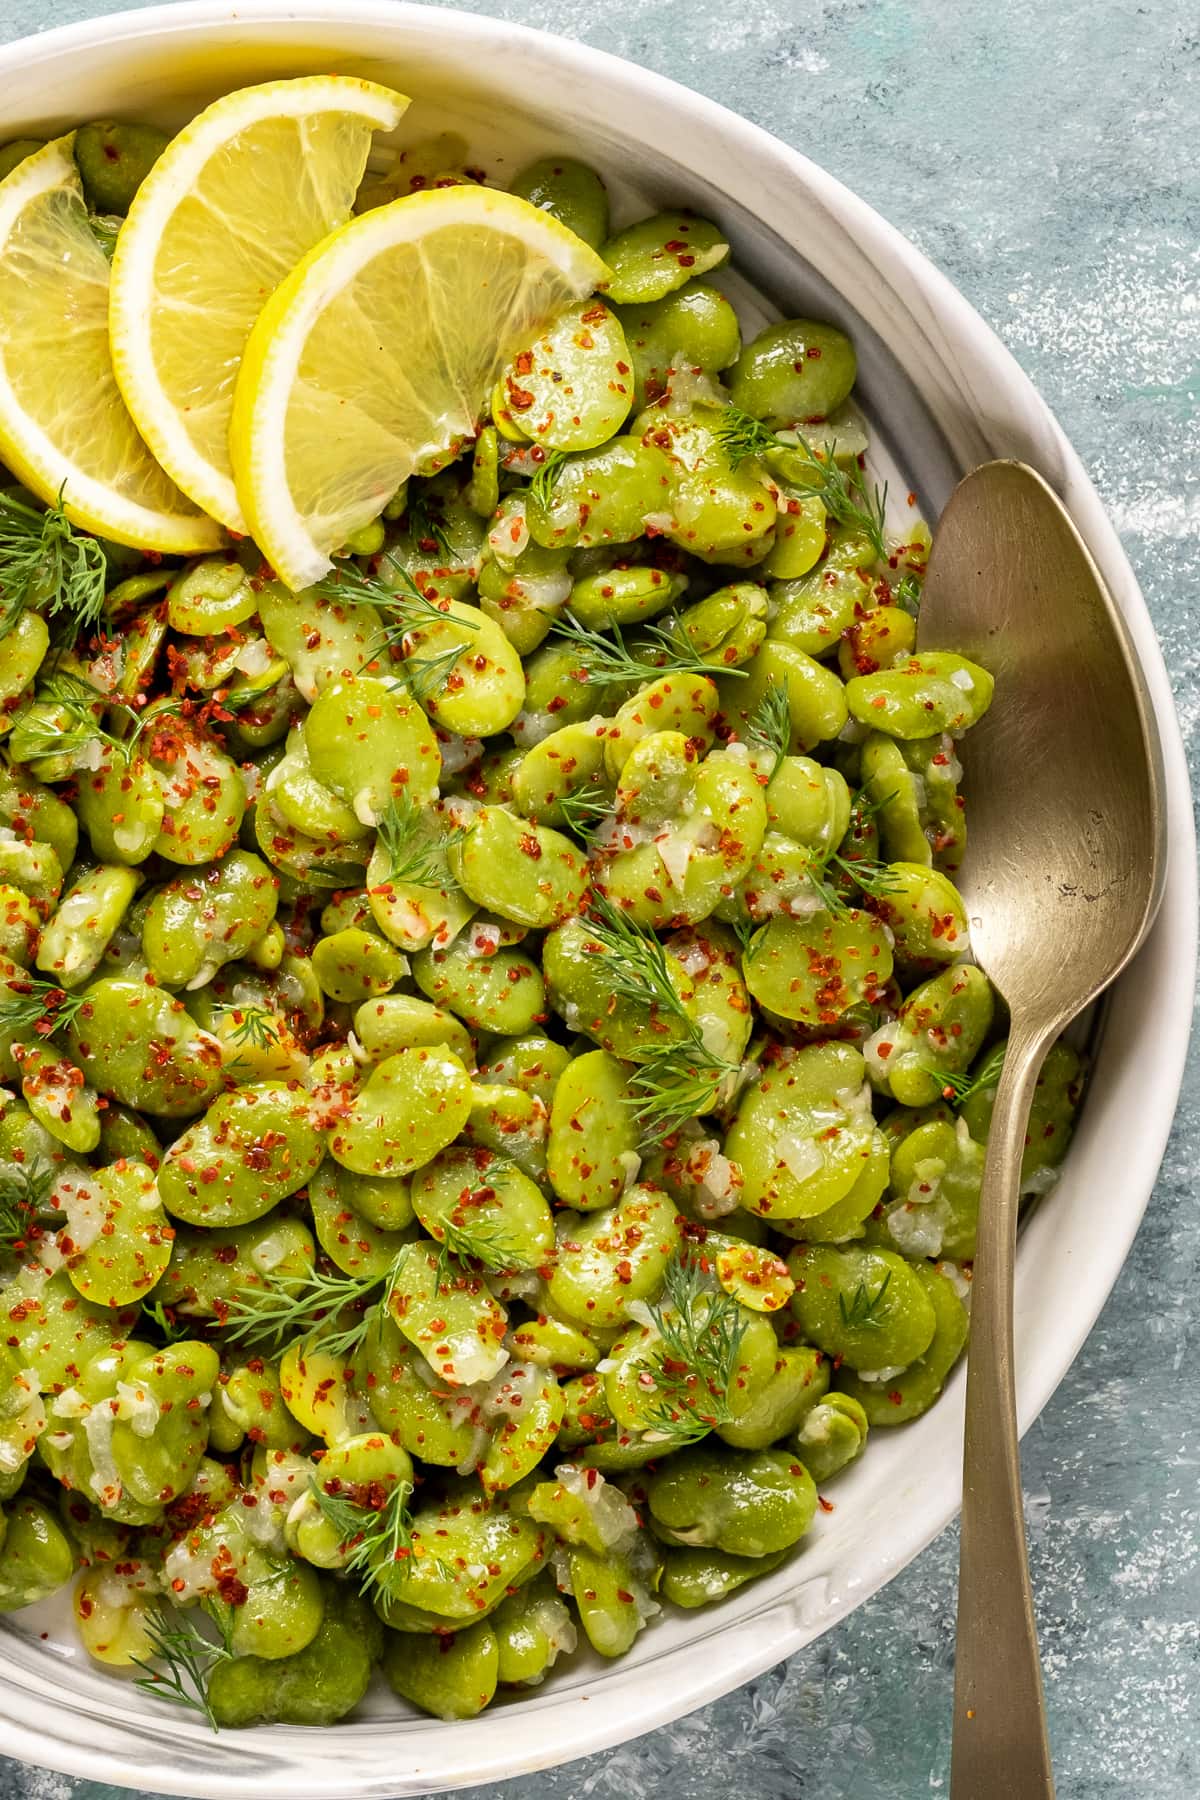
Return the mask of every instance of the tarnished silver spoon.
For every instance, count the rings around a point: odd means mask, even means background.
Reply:
[[[1010,1007],[1011,1028],[991,1124],[981,1200],[968,1364],[951,1785],[951,1800],[1052,1800],[1054,1788],[1024,1532],[1015,1403],[1012,1304],[1020,1167],[1031,1101],[1044,1055],[1059,1033],[1128,963],[1150,926],[1160,897],[1165,865],[1165,813],[1161,757],[1153,715],[1120,614],[1064,508],[1042,478],[1017,461],[996,461],[977,468],[955,489],[938,526],[921,608],[918,649],[956,649],[991,670],[997,683],[992,708],[971,732],[966,793],[970,838],[962,879],[976,959]]]

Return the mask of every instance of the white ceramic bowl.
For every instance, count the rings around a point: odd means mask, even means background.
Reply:
[[[1020,1419],[1027,1427],[1062,1379],[1114,1283],[1149,1197],[1178,1095],[1189,1028],[1198,908],[1187,770],[1162,658],[1131,571],[1080,463],[1030,382],[963,298],[891,227],[822,171],[754,126],[674,84],[583,46],[478,16],[375,0],[195,2],[74,25],[0,50],[0,140],[109,114],[177,124],[216,94],[248,81],[327,69],[370,74],[415,95],[404,136],[460,129],[502,179],[532,153],[567,148],[599,167],[626,203],[686,203],[721,222],[740,270],[778,312],[826,315],[845,323],[859,348],[860,391],[884,450],[934,519],[959,475],[985,458],[1015,455],[1039,469],[1065,501],[1124,612],[1151,693],[1165,752],[1171,857],[1165,899],[1153,934],[1112,995],[1086,1106],[1059,1188],[1024,1231],[1016,1281]],[[838,1484],[836,1508],[793,1562],[710,1612],[663,1617],[618,1664],[579,1660],[529,1697],[459,1725],[399,1714],[385,1698],[364,1719],[327,1731],[275,1728],[214,1738],[194,1716],[148,1700],[87,1662],[64,1628],[41,1641],[42,1620],[18,1613],[0,1631],[0,1746],[11,1755],[95,1780],[224,1800],[316,1800],[413,1795],[520,1774],[621,1742],[706,1703],[809,1642],[891,1578],[950,1520],[960,1500],[961,1371],[944,1401],[916,1425],[874,1438],[865,1460]]]

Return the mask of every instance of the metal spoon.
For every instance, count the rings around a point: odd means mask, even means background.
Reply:
[[[1015,1406],[1012,1304],[1020,1164],[1033,1092],[1044,1055],[1059,1033],[1127,964],[1150,927],[1161,892],[1165,861],[1165,817],[1161,757],[1152,710],[1118,610],[1063,506],[1039,475],[1014,460],[977,467],[955,490],[939,523],[921,607],[919,648],[959,650],[994,673],[997,691],[990,711],[970,733],[967,785],[970,844],[961,885],[970,915],[973,953],[1009,1006],[1012,1023],[990,1129],[981,1201],[968,1369],[950,1800],[1053,1800],[1054,1787],[1025,1541]]]

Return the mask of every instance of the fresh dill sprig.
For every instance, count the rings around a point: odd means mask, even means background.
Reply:
[[[865,788],[860,788],[853,794],[851,809],[851,829],[860,830],[875,821],[882,811],[896,796],[896,790],[890,790],[886,793],[876,797],[869,794]]]
[[[99,623],[104,613],[107,564],[99,541],[73,527],[62,509],[63,489],[56,504],[41,512],[10,495],[0,494],[0,638],[9,632],[25,607],[34,607],[50,619],[63,618],[67,642],[73,642],[80,631],[92,631]]]
[[[235,1021],[234,1026],[226,1035],[230,1043],[249,1045],[259,1049],[268,1049],[279,1042],[278,1018],[268,1009],[260,1006],[227,1003],[215,1008],[218,1018],[229,1018]]]
[[[977,1076],[973,1077],[969,1072],[962,1072],[930,1069],[930,1071],[942,1085],[941,1090],[941,1097],[957,1108],[983,1085]]]
[[[809,870],[808,879],[827,911],[840,915],[851,909],[850,902],[830,876],[833,872],[850,883],[864,896],[882,900],[899,890],[900,882],[888,863],[869,858],[853,859],[834,851],[819,870],[815,867]]]
[[[208,1698],[208,1681],[212,1670],[218,1663],[234,1657],[231,1640],[225,1627],[218,1622],[222,1635],[221,1643],[214,1643],[200,1632],[191,1620],[178,1613],[156,1605],[145,1614],[144,1628],[152,1648],[152,1659],[132,1658],[134,1664],[146,1673],[133,1684],[141,1691],[203,1714],[214,1732],[219,1729]],[[155,1662],[165,1664],[165,1669],[155,1668]]]
[[[978,1092],[998,1085],[1003,1065],[1003,1048],[988,1055],[974,1073],[930,1070],[942,1085],[941,1095],[956,1111]]]
[[[771,680],[749,720],[745,732],[747,741],[756,748],[771,754],[773,758],[772,777],[777,773],[790,748],[793,730],[787,685]]]
[[[553,450],[546,454],[542,462],[538,466],[529,484],[528,494],[543,510],[548,509],[552,502],[553,491],[560,469],[568,459],[567,453],[560,450]]]
[[[598,782],[589,782],[574,792],[563,795],[559,802],[559,809],[564,825],[583,845],[587,845],[598,826],[614,813],[615,799],[611,791]]]
[[[416,654],[410,639],[423,628],[449,624],[469,632],[477,631],[481,624],[459,614],[451,614],[446,607],[423,593],[409,574],[400,568],[393,571],[398,585],[391,588],[377,576],[365,574],[354,562],[337,562],[333,573],[317,584],[317,591],[327,598],[351,605],[372,605],[384,616],[386,626],[370,647],[369,663],[385,653],[396,652],[401,659],[396,671],[403,684],[419,702],[441,689],[468,645],[464,641],[426,655]]]
[[[321,597],[337,604],[352,606],[369,605],[386,609],[394,597],[392,591],[377,575],[367,573],[351,558],[333,558],[333,568],[315,583],[315,592]]]
[[[35,705],[51,704],[67,714],[68,724],[60,725],[47,718],[21,721],[21,748],[25,761],[76,751],[95,739],[128,764],[143,733],[167,714],[178,715],[182,706],[182,700],[163,702],[141,712],[121,698],[103,693],[78,677],[56,670],[40,684],[35,697]],[[130,730],[123,738],[106,729],[100,719],[105,709],[115,711],[130,723]]]
[[[743,959],[750,954],[751,940],[766,921],[752,918],[738,918],[733,921],[731,927],[738,942]]]
[[[234,1612],[231,1606],[220,1600],[216,1594],[201,1597],[199,1604],[217,1628],[221,1637],[222,1660],[226,1657],[232,1658],[236,1654],[233,1647]],[[290,1574],[292,1565],[289,1558],[277,1558],[272,1552],[265,1552],[267,1559],[276,1563],[280,1574]]]
[[[589,936],[599,944],[610,959],[605,966],[605,977],[614,995],[664,1015],[686,1029],[698,1029],[687,1011],[672,974],[672,964],[661,941],[635,924],[624,912],[605,896],[596,894],[592,902],[592,916],[587,922]]]
[[[684,1042],[665,1045],[636,1065],[628,1081],[634,1099],[633,1112],[646,1143],[658,1143],[692,1119],[719,1110],[740,1070],[740,1064],[730,1062],[709,1050],[698,1033]]]
[[[11,1251],[21,1244],[38,1224],[39,1214],[47,1209],[57,1176],[53,1167],[39,1159],[31,1165],[8,1163],[0,1170],[0,1248]]]
[[[438,1250],[435,1286],[437,1292],[449,1287],[466,1272],[463,1265],[472,1262],[487,1272],[498,1273],[511,1272],[521,1260],[511,1238],[494,1224],[485,1224],[475,1227],[459,1224],[447,1216],[439,1216],[435,1225],[438,1241]],[[496,1159],[489,1166],[487,1175],[512,1165],[509,1158]],[[482,1185],[488,1185],[486,1176]]]
[[[417,655],[407,652],[397,668],[401,683],[418,703],[428,700],[443,689],[466,647],[460,643],[428,655]],[[395,640],[389,637],[385,640],[390,643]]]
[[[329,1492],[320,1484],[319,1472],[310,1479],[310,1489],[323,1516],[339,1535],[339,1546],[346,1555],[344,1568],[359,1578],[361,1591],[367,1596],[375,1589],[387,1594],[387,1572],[393,1564],[406,1559],[412,1549],[412,1519],[408,1504],[413,1491],[412,1483],[398,1480],[380,1506],[358,1503],[350,1494]]]
[[[510,1237],[494,1225],[473,1227],[457,1223],[451,1218],[442,1216],[437,1222],[440,1244],[458,1261],[472,1261],[493,1272],[504,1272],[512,1270],[519,1255]],[[487,1171],[488,1176],[498,1172],[500,1167],[509,1168],[515,1166],[506,1158],[496,1160]],[[485,1178],[484,1186],[491,1185]]]
[[[735,407],[721,408],[719,415],[713,422],[713,430],[720,440],[727,458],[735,470],[742,462],[754,458],[761,458],[770,452],[783,447],[777,434],[759,420]]]
[[[389,1573],[394,1564],[407,1561],[410,1556],[448,1580],[453,1580],[458,1572],[441,1556],[428,1554],[422,1545],[414,1543],[414,1523],[408,1506],[414,1489],[409,1482],[398,1481],[379,1508],[361,1506],[347,1493],[330,1493],[320,1486],[319,1473],[309,1484],[322,1514],[340,1536],[340,1547],[350,1549],[344,1568],[360,1576],[362,1593],[369,1597],[374,1589],[386,1596],[390,1592]]]
[[[479,629],[474,623],[449,614],[444,606],[423,592],[408,572],[398,567],[391,568],[396,586],[391,586],[378,575],[366,573],[353,561],[341,559],[335,561],[333,571],[316,583],[316,593],[327,599],[350,606],[371,605],[388,617],[392,628],[403,631],[415,629],[422,624],[451,622],[472,630]]]
[[[48,1038],[74,1021],[88,1000],[86,990],[71,994],[55,982],[31,976],[22,971],[8,978],[7,985],[9,997],[0,1002],[0,1030],[15,1036],[20,1036],[32,1030],[37,1038]]]
[[[152,1303],[143,1302],[142,1315],[151,1319],[162,1333],[167,1344],[185,1340],[190,1334],[190,1328],[186,1323],[182,1323],[170,1312],[165,1308],[161,1298],[156,1297]]]
[[[878,560],[886,560],[886,516],[887,484],[867,489],[865,478],[856,460],[846,471],[836,463],[836,440],[826,442],[818,452],[800,431],[783,436],[735,407],[724,408],[714,427],[734,468],[746,459],[781,452],[800,456],[816,479],[811,488],[832,518],[844,528],[862,533],[869,540]]]
[[[427,493],[423,491],[414,493],[410,491],[403,519],[405,529],[418,545],[423,548],[425,543],[430,543],[447,564],[456,560],[444,526],[431,512]]]
[[[320,1348],[332,1355],[352,1355],[364,1341],[371,1323],[366,1304],[382,1285],[385,1305],[405,1254],[402,1250],[388,1271],[379,1276],[365,1277],[326,1274],[314,1268],[302,1275],[269,1276],[260,1289],[243,1289],[231,1300],[225,1322],[230,1340],[254,1347],[280,1348],[297,1339],[308,1342],[319,1340]],[[347,1312],[357,1315],[350,1324],[327,1334],[323,1329],[326,1321]]]
[[[406,790],[401,790],[384,808],[377,825],[379,841],[388,857],[386,881],[446,891],[456,890],[457,886],[446,860],[447,851],[465,835],[460,829],[438,837],[428,811],[419,807]]]
[[[919,616],[922,594],[922,585],[914,574],[908,571],[892,589],[891,603],[905,611],[915,618]]]
[[[648,1139],[668,1135],[691,1118],[716,1109],[723,1092],[741,1068],[708,1047],[698,1023],[688,1011],[672,979],[670,961],[660,940],[638,928],[604,896],[595,897],[587,934],[606,953],[605,979],[614,997],[632,1002],[676,1027],[671,1037],[638,1063],[629,1077],[632,1111]]]
[[[582,659],[584,683],[597,686],[648,683],[673,674],[697,674],[712,677],[716,672],[744,678],[746,670],[733,668],[717,670],[697,654],[686,639],[666,629],[652,625],[640,628],[638,646],[628,646],[618,625],[607,634],[590,629],[568,612],[555,621],[551,634],[575,647]]]
[[[839,1309],[843,1323],[848,1327],[874,1326],[883,1323],[878,1311],[891,1281],[890,1269],[884,1276],[877,1290],[872,1293],[865,1281],[860,1280],[848,1305],[844,1294],[838,1294]]]
[[[659,1337],[652,1374],[663,1403],[651,1414],[653,1432],[683,1444],[730,1420],[728,1393],[737,1371],[741,1347],[747,1326],[741,1305],[713,1282],[701,1258],[687,1251],[676,1253],[665,1270],[662,1299],[648,1309]]]
[[[836,444],[827,442],[821,455],[801,436],[796,443],[787,447],[802,457],[820,478],[814,489],[828,513],[843,528],[860,533],[867,538],[878,560],[883,561],[887,558],[886,521],[887,483],[867,489],[865,478],[857,462],[852,462],[848,470],[842,469],[835,460]]]

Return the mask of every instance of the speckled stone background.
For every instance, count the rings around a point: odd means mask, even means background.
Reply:
[[[901,229],[960,287],[1017,356],[1065,425],[1109,508],[1140,578],[1166,651],[1195,774],[1200,753],[1200,252],[1200,168],[1194,148],[1200,32],[1185,0],[669,0],[476,0],[478,10],[576,37],[674,77],[732,107],[820,161]],[[1200,1211],[1200,1061],[1196,1055],[1152,1206],[1124,1273],[1084,1352],[1025,1443],[1024,1466],[1060,1800],[1192,1800],[1200,1790],[1200,1528],[1196,1396],[1200,1389]],[[734,1791],[752,1800],[912,1800],[946,1791],[956,1533],[950,1530],[904,1574],[820,1642],[710,1709],[624,1748],[521,1782],[521,1800],[716,1800]],[[0,1761],[0,1800],[113,1800],[118,1792]],[[0,40],[115,8],[91,0],[0,0]],[[468,1800],[516,1800],[517,1787],[473,1789]]]

